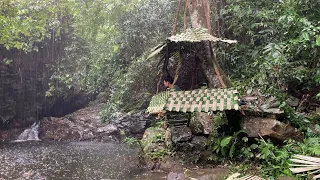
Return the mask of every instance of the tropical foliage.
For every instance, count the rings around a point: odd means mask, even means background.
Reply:
[[[94,93],[106,92],[108,104],[113,107],[106,111],[107,118],[112,112],[119,110],[128,111],[146,106],[144,102],[151,97],[146,93],[154,92],[157,80],[156,60],[146,60],[147,51],[168,36],[171,29],[177,2],[172,0],[122,1],[101,0],[97,1],[75,1],[65,0],[57,2],[51,0],[37,1],[3,0],[0,8],[1,30],[0,44],[7,49],[17,49],[26,52],[38,50],[48,43],[54,43],[60,46],[61,51],[56,63],[48,65],[52,71],[51,83],[48,89],[47,96],[53,95],[57,83],[72,89],[72,87]],[[306,1],[296,0],[274,1],[268,0],[263,2],[242,0],[229,0],[217,15],[222,23],[219,28],[220,33],[223,38],[234,39],[238,41],[237,45],[227,49],[222,46],[217,52],[218,58],[223,68],[238,88],[247,87],[258,87],[263,91],[280,96],[279,92],[296,93],[300,90],[309,90],[319,85],[319,63],[320,29],[318,13],[319,2],[315,0]]]
[[[263,1],[229,0],[227,5],[221,12],[222,21],[225,23],[224,36],[240,41],[235,47],[226,52],[221,53],[220,58],[224,68],[232,78],[252,87],[260,87],[263,91],[272,93],[285,91],[291,93],[303,89],[309,89],[319,84],[315,80],[316,74],[320,67],[319,53],[320,39],[320,27],[318,14],[320,5],[318,1],[314,0],[307,1],[297,0],[271,1],[272,0]]]
[[[150,97],[150,93],[155,91],[156,78],[157,74],[156,61],[147,61],[144,54],[160,40],[166,38],[171,28],[172,14],[175,8],[175,2],[170,0],[126,1],[103,0],[93,1],[88,0],[82,1],[63,0],[59,1],[50,0],[38,1],[2,0],[0,6],[0,49],[1,53],[0,60],[5,65],[12,65],[13,74],[20,74],[21,82],[28,82],[32,86],[41,86],[41,95],[37,99],[41,99],[38,106],[48,99],[52,100],[58,97],[66,98],[69,94],[64,92],[77,92],[81,91],[92,94],[105,93],[104,100],[109,104],[104,112],[106,119],[111,118],[112,113],[122,110],[127,111],[141,108]],[[26,64],[36,64],[42,69],[34,68],[35,72],[29,71]],[[27,73],[38,74],[36,78],[31,78]],[[15,92],[24,92],[26,88]],[[9,118],[1,118],[5,121]],[[5,113],[0,115],[5,117]],[[33,82],[37,80],[42,82]],[[6,104],[0,105],[4,107]]]
[[[105,122],[112,120],[114,112],[131,111],[145,108],[152,94],[156,92],[159,72],[156,59],[147,59],[149,50],[168,37],[173,24],[173,19],[178,3],[174,0],[84,0],[80,1],[70,0],[29,0],[0,0],[0,62],[1,84],[0,91],[4,98],[0,103],[0,118],[3,122],[17,118],[13,115],[7,116],[8,112],[24,109],[29,112],[32,107],[35,116],[41,116],[41,107],[51,105],[46,101],[57,96],[67,96],[69,91],[80,91],[93,94],[101,94],[106,105],[101,114]],[[258,89],[267,95],[274,95],[282,102],[289,93],[301,99],[304,93],[310,93],[309,100],[319,104],[320,94],[320,0],[267,0],[263,1],[241,0],[226,0],[220,12],[212,13],[212,18],[218,22],[219,38],[238,40],[237,44],[229,48],[217,42],[215,48],[220,64],[237,89],[244,90],[252,87]],[[208,148],[220,158],[209,157],[210,160],[226,161],[231,158],[243,162],[255,162],[263,176],[274,177],[284,174],[293,175],[289,170],[289,160],[295,153],[319,157],[319,116],[308,118],[283,102],[280,108],[285,111],[284,120],[298,128],[306,137],[303,143],[289,140],[284,144],[276,145],[266,139],[258,139],[249,143],[247,138],[238,132],[218,134],[218,126],[223,124],[221,117],[216,116],[213,136],[209,137]],[[22,89],[30,89],[31,94],[29,99]],[[169,152],[161,151],[153,157],[157,158]],[[163,142],[163,133],[153,140]],[[16,100],[14,92],[23,98]],[[18,100],[27,103],[16,106]],[[42,103],[31,103],[40,99]],[[312,111],[308,108],[305,112]],[[26,112],[20,113],[25,116]]]

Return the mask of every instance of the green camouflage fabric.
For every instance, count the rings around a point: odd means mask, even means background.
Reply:
[[[149,106],[146,111],[148,113],[154,113],[164,110],[165,106],[166,106],[168,99],[170,95],[170,91],[164,91],[166,92],[162,92],[157,94],[153,96],[150,102]]]
[[[187,29],[185,33],[178,34],[170,37],[164,42],[155,47],[151,50],[150,55],[146,58],[149,59],[153,57],[158,54],[162,54],[166,53],[166,47],[170,45],[168,44],[171,44],[170,48],[174,48],[171,46],[178,46],[178,44],[175,45],[170,43],[174,42],[173,43],[185,42],[194,43],[204,41],[218,42],[222,42],[230,44],[238,43],[237,42],[236,40],[223,39],[216,37],[215,37],[208,33],[208,30],[204,28],[197,28],[195,29]]]
[[[162,110],[178,112],[205,112],[216,111],[233,110],[231,109],[237,110],[239,109],[238,100],[238,94],[237,90],[231,89],[196,89],[198,90],[186,91],[175,91],[171,92],[169,91],[163,92],[168,94],[164,95],[161,93],[156,95],[153,97],[147,110],[148,113],[154,113],[158,112]]]
[[[208,41],[215,42],[219,41],[232,44],[238,42],[235,40],[226,40],[219,38],[215,37],[208,33],[208,30],[204,28],[198,28],[194,29],[187,29],[185,33],[178,34],[170,37],[168,39],[173,42],[195,42]]]

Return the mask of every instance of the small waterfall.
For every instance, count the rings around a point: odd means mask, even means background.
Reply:
[[[31,127],[24,130],[14,142],[32,141],[40,141],[39,136],[38,138],[39,131],[38,133],[39,124],[35,123],[34,123]]]

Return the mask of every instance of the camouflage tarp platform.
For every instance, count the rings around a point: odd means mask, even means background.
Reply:
[[[238,94],[237,90],[229,89],[196,89],[198,90],[186,91],[169,91],[157,94],[153,97],[147,110],[148,113],[156,113],[162,110],[180,112],[202,112],[217,111],[232,110],[232,109],[239,110],[238,99]]]

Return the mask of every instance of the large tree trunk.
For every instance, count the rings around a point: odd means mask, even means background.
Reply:
[[[204,73],[209,84],[209,88],[224,88],[231,85],[230,81],[222,70],[218,64],[216,57],[212,49],[211,42],[207,41],[208,42],[203,42],[197,47],[200,51],[199,56],[201,63],[201,67]],[[189,7],[192,28],[207,28],[209,33],[214,32],[215,36],[217,31],[218,33],[216,23],[213,28],[211,28],[210,17],[210,5],[208,0],[191,0]]]

